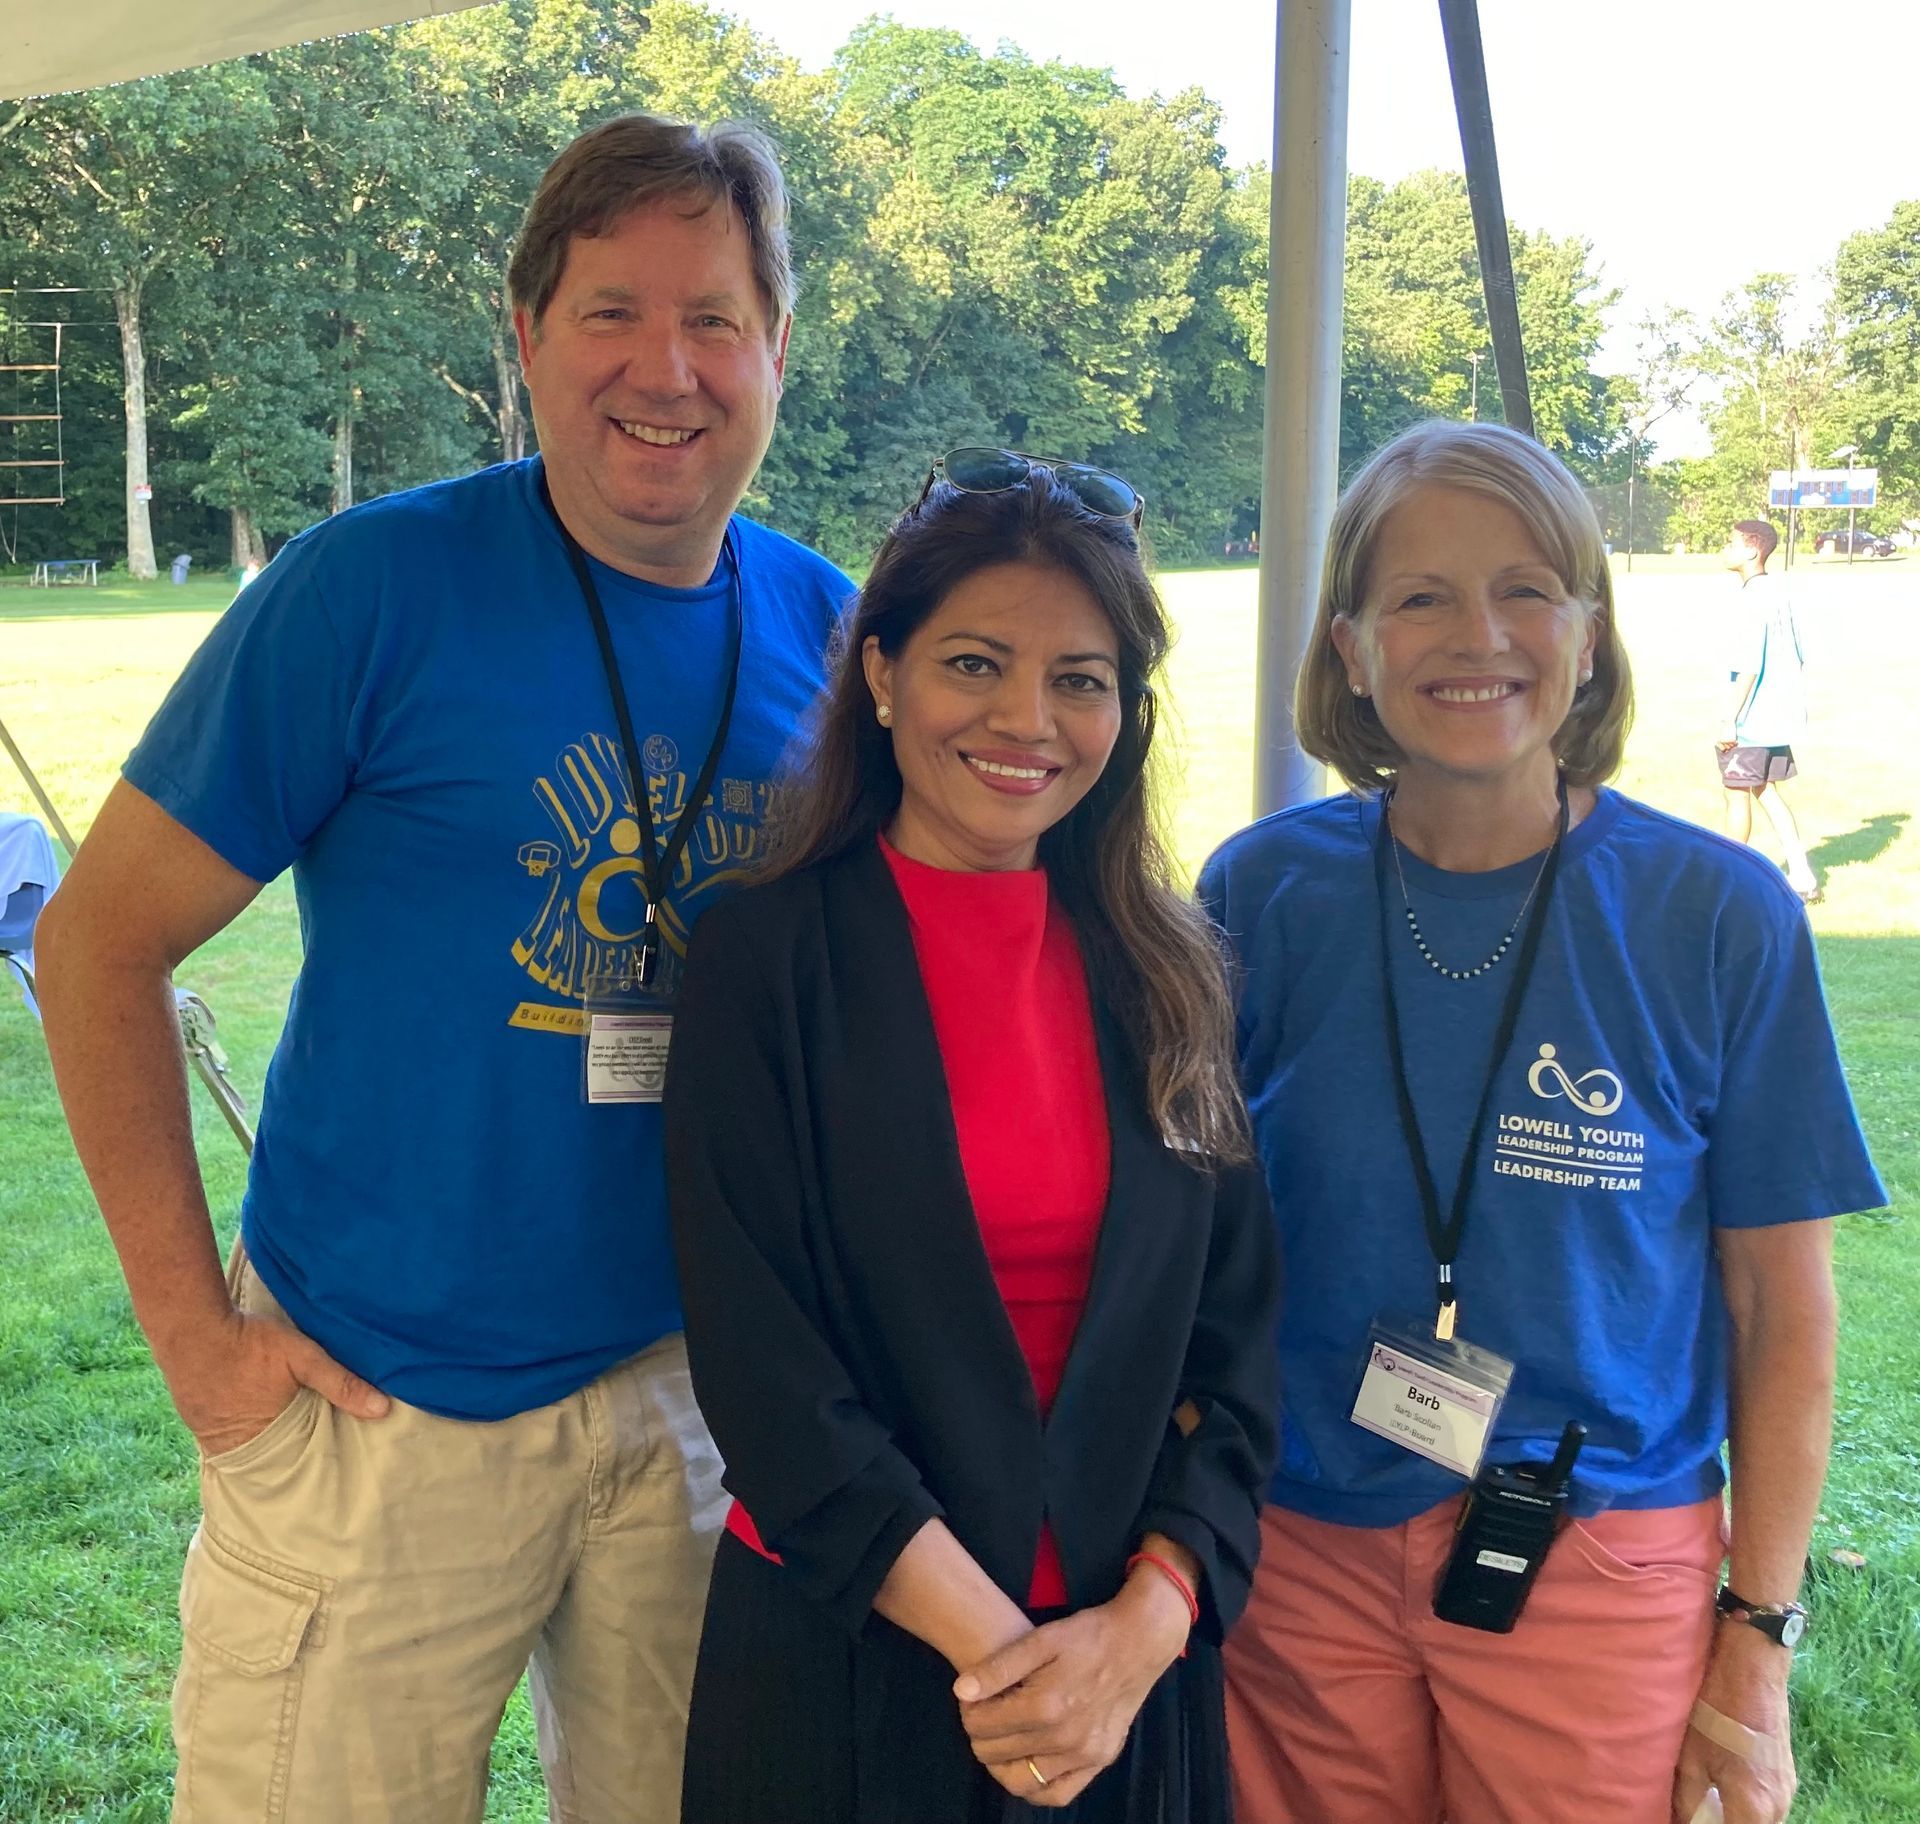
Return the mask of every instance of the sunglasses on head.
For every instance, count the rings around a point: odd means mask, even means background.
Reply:
[[[933,462],[917,504],[923,504],[936,482],[942,481],[965,493],[996,493],[1020,487],[1037,471],[1046,474],[1092,513],[1104,518],[1125,520],[1137,531],[1144,515],[1145,497],[1119,476],[1084,464],[1051,459],[1037,459],[1020,452],[986,447],[966,447],[949,452]]]

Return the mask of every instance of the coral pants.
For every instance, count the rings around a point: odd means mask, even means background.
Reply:
[[[1549,1554],[1514,1632],[1500,1636],[1437,1620],[1430,1607],[1460,1504],[1452,1500],[1392,1529],[1334,1526],[1271,1506],[1262,1515],[1262,1558],[1247,1613],[1226,1644],[1227,1698],[1237,1824],[1557,1824],[1668,1824],[1673,1773],[1712,1639],[1714,1588],[1724,1553],[1722,1502],[1717,1498],[1681,1508],[1603,1514],[1565,1529]]]

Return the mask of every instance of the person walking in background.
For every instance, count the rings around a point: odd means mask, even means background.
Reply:
[[[1786,1680],[1805,1616],[1796,1601],[1828,1450],[1836,1342],[1830,1217],[1883,1202],[1835,1050],[1808,920],[1773,866],[1716,835],[1611,792],[1633,704],[1599,529],[1579,483],[1540,445],[1501,425],[1434,423],[1405,432],[1362,469],[1338,505],[1294,711],[1301,747],[1339,770],[1351,793],[1273,815],[1229,840],[1204,869],[1200,889],[1241,959],[1241,1065],[1283,1242],[1282,1439],[1254,1592],[1226,1654],[1238,1824],[1684,1824],[1712,1787],[1733,1824],[1779,1824],[1793,1794]],[[1470,1483],[1494,1513],[1540,1512],[1540,1478],[1571,1420],[1587,1428],[1561,1531],[1465,1537],[1455,1586],[1519,1608],[1509,1633],[1461,1622],[1512,1619],[1436,1604]],[[1715,1598],[1723,1557],[1722,1445],[1731,1470],[1731,1560]]]
[[[1154,675],[1168,638],[1135,532],[1138,497],[1116,476],[975,449],[948,455],[875,558],[806,771],[793,781],[776,873],[704,919],[692,949],[666,1090],[669,1180],[694,1380],[738,1498],[719,1548],[691,1709],[683,1816],[688,1824],[991,1824],[1038,1806],[1089,1824],[1227,1824],[1228,1800],[1219,1646],[1246,1598],[1274,1437],[1275,1238],[1234,1075],[1231,1010],[1215,936],[1170,879],[1147,806]]]
[[[1794,747],[1806,734],[1806,705],[1803,649],[1788,587],[1765,568],[1778,543],[1778,532],[1763,519],[1737,521],[1722,552],[1726,564],[1741,577],[1741,594],[1729,652],[1732,695],[1729,719],[1716,744],[1725,800],[1726,834],[1744,845],[1752,841],[1754,803],[1759,803],[1785,853],[1787,880],[1803,902],[1814,903],[1822,896],[1784,787],[1798,773]]]
[[[690,1390],[667,1224],[659,1099],[587,1006],[595,980],[667,979],[690,926],[754,858],[771,772],[818,686],[847,578],[788,539],[733,515],[773,434],[793,295],[783,179],[754,134],[629,115],[582,134],[547,171],[522,228],[508,278],[541,456],[355,507],[295,538],[220,619],[136,748],[42,924],[47,1033],[67,1114],[159,1368],[202,1454],[203,1519],[187,1552],[175,1709],[178,1824],[477,1824],[501,1711],[528,1665],[553,1815],[576,1824],[662,1824],[676,1816],[686,1711],[706,1579],[725,1505],[718,1458]],[[197,1164],[167,972],[291,868],[305,953],[267,1082],[235,1256],[224,1277]],[[670,1008],[640,1016],[656,1039]]]

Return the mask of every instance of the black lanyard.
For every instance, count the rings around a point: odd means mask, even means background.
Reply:
[[[1496,1081],[1516,1030],[1521,1005],[1533,972],[1549,910],[1569,822],[1566,782],[1558,781],[1559,817],[1557,835],[1547,860],[1496,1031],[1487,1072],[1461,1161],[1450,1213],[1443,1221],[1437,1189],[1410,1091],[1388,937],[1387,875],[1390,797],[1381,804],[1376,842],[1375,867],[1387,1039],[1400,1120],[1420,1196],[1427,1240],[1438,1270],[1439,1334],[1450,1337],[1457,1298],[1452,1273],[1464,1235],[1473,1174]]]
[[[543,470],[541,496],[560,533],[592,625],[613,704],[628,775],[628,787],[641,828],[640,860],[646,905],[636,973],[641,986],[651,986],[657,974],[660,944],[658,913],[709,794],[729,732],[739,678],[744,637],[743,588],[739,558],[730,524],[722,544],[729,571],[731,652],[725,696],[714,736],[694,785],[662,848],[658,844],[651,797],[607,618],[585,553],[556,510]]]

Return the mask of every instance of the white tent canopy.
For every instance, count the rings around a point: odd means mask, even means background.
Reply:
[[[430,15],[464,10],[480,0],[15,0],[0,10],[0,99],[16,99],[95,87]]]

